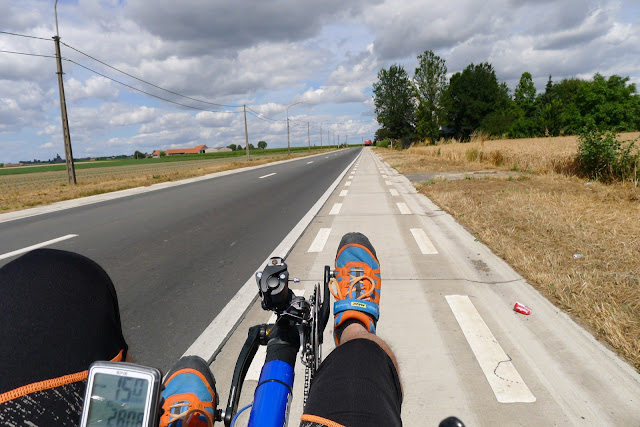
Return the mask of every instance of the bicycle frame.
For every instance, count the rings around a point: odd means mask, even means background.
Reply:
[[[225,426],[230,427],[237,410],[243,383],[250,365],[260,345],[267,345],[267,354],[256,389],[248,426],[282,426],[287,424],[293,389],[295,361],[302,341],[302,361],[311,372],[308,380],[312,378],[321,361],[320,347],[322,343],[322,336],[329,317],[329,282],[333,274],[328,265],[324,267],[324,283],[321,302],[318,284],[310,300],[295,296],[287,289],[286,303],[275,309],[277,316],[276,324],[261,324],[249,328],[247,339],[238,357],[233,375],[226,409],[217,413],[216,419],[224,422]],[[261,291],[264,310],[271,310],[269,303],[265,304],[269,297]]]

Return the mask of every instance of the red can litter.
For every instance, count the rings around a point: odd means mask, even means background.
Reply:
[[[514,306],[514,311],[526,315],[530,315],[532,311],[530,308],[517,302],[516,302]]]

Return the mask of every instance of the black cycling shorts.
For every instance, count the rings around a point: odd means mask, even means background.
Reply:
[[[69,252],[51,249],[39,249],[28,253],[0,268],[0,342],[3,350],[0,359],[0,425],[76,426],[79,422],[89,364],[97,360],[124,360],[127,348],[122,332],[116,294],[112,281],[100,266],[86,257]]]
[[[381,426],[391,427],[402,425],[401,416],[402,393],[399,378],[391,359],[377,343],[366,339],[354,339],[335,348],[319,368],[311,384],[309,395],[300,426],[330,426],[341,425],[350,427]]]

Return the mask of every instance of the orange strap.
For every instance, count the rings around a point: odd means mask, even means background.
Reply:
[[[19,398],[28,394],[53,388],[87,379],[88,375],[88,369],[80,372],[66,375],[52,379],[42,381],[29,384],[9,391],[4,393],[0,394],[0,404]],[[111,360],[113,362],[123,361],[122,360],[124,350],[121,350],[118,355]]]
[[[328,427],[346,427],[343,425],[335,422],[318,416],[307,414],[302,414],[301,419],[301,421],[313,422],[314,423],[322,425]]]

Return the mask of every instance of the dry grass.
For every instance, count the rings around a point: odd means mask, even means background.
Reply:
[[[557,173],[565,175],[574,175],[576,171],[575,158],[578,146],[578,140],[576,136],[533,138],[509,140],[486,140],[478,138],[469,143],[462,143],[456,142],[445,144],[425,146],[415,146],[403,152],[396,152],[390,155],[390,163],[394,161],[398,162],[398,167],[413,171],[421,166],[420,163],[430,160],[434,160],[447,166],[463,167],[467,170],[489,167],[506,170],[529,171],[537,173]],[[622,133],[620,138],[624,140],[636,139],[640,133]],[[397,161],[393,156],[398,156]]]
[[[448,212],[506,261],[552,302],[591,329],[594,335],[608,343],[640,370],[640,234],[638,230],[640,215],[640,189],[628,184],[605,185],[598,183],[585,184],[584,180],[554,172],[553,161],[572,155],[567,146],[577,147],[577,142],[564,139],[565,146],[555,146],[546,139],[541,141],[516,141],[508,148],[508,141],[485,141],[485,147],[502,150],[508,158],[515,159],[537,173],[527,174],[525,180],[487,179],[447,181],[418,185],[419,190]],[[420,149],[414,148],[401,153],[378,149],[379,153],[402,172],[432,172],[433,169],[416,170],[425,157],[428,167],[438,166],[438,160]],[[456,160],[450,158],[440,165],[445,168],[450,164],[481,169],[483,164],[463,157]],[[463,149],[452,144],[451,156]],[[537,151],[539,157],[549,159],[547,165],[533,154]],[[573,254],[582,254],[580,258],[574,258]],[[524,153],[516,152],[520,146]]]
[[[178,180],[248,166],[255,166],[287,158],[287,154],[275,154],[255,158],[248,162],[242,158],[200,160],[127,166],[119,166],[91,169],[82,169],[76,170],[78,185],[68,186],[66,171],[43,172],[21,175],[0,176],[0,213],[23,209],[59,201],[154,184],[161,182]],[[307,154],[295,154],[290,157],[304,156]],[[320,152],[314,150],[313,154]]]

